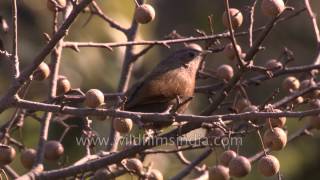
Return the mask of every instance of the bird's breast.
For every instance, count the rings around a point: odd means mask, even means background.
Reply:
[[[166,97],[185,96],[187,97],[192,96],[194,91],[195,81],[194,77],[191,76],[190,72],[178,70],[174,70],[176,71],[171,71],[164,74],[163,73],[162,77],[157,80],[163,82],[159,84],[162,84],[159,88],[160,93],[164,95]]]

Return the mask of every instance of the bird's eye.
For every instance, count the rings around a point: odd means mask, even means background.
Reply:
[[[194,58],[195,57],[195,53],[193,52],[189,52],[188,55],[189,57]]]

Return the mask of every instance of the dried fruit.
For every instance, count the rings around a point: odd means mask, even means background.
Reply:
[[[319,108],[320,108],[320,100],[318,99],[313,99],[315,100],[311,100],[309,103],[309,106],[314,109]]]
[[[209,180],[229,180],[230,178],[229,173],[229,169],[227,167],[220,165],[216,165],[218,166],[214,166],[210,168],[209,169]]]
[[[151,169],[148,176],[148,180],[163,180],[164,179],[162,174],[159,170],[155,169]]]
[[[113,126],[115,130],[121,133],[128,133],[132,130],[133,124],[132,120],[128,118],[116,118],[113,122]]]
[[[57,82],[57,94],[64,94],[70,91],[71,89],[71,85],[69,80],[64,76],[59,76]]]
[[[302,81],[300,85],[300,88],[298,89],[303,90],[311,87],[315,87],[317,86],[316,82],[312,79],[306,79]],[[309,93],[305,94],[305,97],[310,98],[318,98],[320,95],[320,90],[314,90]]]
[[[83,103],[87,104],[85,105],[91,108],[96,108],[103,104],[104,102],[104,95],[100,90],[96,89],[90,89],[90,90],[86,92],[85,98],[85,102]]]
[[[241,12],[237,9],[233,8],[230,8],[229,10],[231,21],[231,23],[233,28],[237,28],[241,26],[243,22],[243,16]],[[225,11],[222,17],[222,21],[224,26],[227,28],[229,27],[227,12]]]
[[[42,62],[38,67],[34,73],[33,75],[33,79],[39,81],[40,81],[44,80],[48,78],[50,74],[50,69],[48,65],[46,63]]]
[[[301,96],[297,97],[294,101],[294,103],[299,104],[303,103],[304,102],[304,98]]]
[[[285,5],[283,1],[284,0],[263,0],[261,4],[261,9],[264,15],[271,17],[273,17],[277,16],[284,11],[285,7]]]
[[[283,89],[287,92],[293,92],[294,90],[298,90],[300,86],[300,81],[296,78],[292,76],[291,76],[287,77],[287,78],[283,80],[282,85]]]
[[[155,16],[155,11],[153,7],[151,5],[147,4],[143,4],[143,5],[138,6],[136,9],[134,17],[136,21],[137,22],[143,24],[149,23],[150,22],[154,20]]]
[[[14,148],[10,146],[2,144],[0,144],[0,166],[3,166],[11,163],[14,159],[16,155],[16,152]]]
[[[275,59],[270,59],[272,60],[267,61],[265,65],[265,66],[267,69],[268,70],[274,70],[281,69],[283,66],[281,62]]]
[[[232,43],[230,43],[226,45],[223,51],[223,52],[228,59],[232,60],[236,57],[236,53],[238,52],[235,51]],[[241,54],[242,54],[242,50],[240,46],[238,45],[236,45],[237,51]]]
[[[251,166],[250,162],[246,157],[242,156],[237,156],[230,161],[229,166],[229,173],[231,176],[238,177],[243,177],[247,175],[251,170]]]
[[[284,131],[284,130],[278,127],[277,127],[272,130],[268,129],[264,134],[263,139],[263,141],[266,147],[270,147],[271,149],[275,151],[280,150],[284,148],[287,142],[287,135]]]
[[[224,151],[220,156],[219,160],[220,164],[224,166],[228,166],[230,161],[237,156],[237,153],[235,151],[231,150],[226,150],[228,151]]]
[[[230,65],[224,64],[220,66],[217,69],[217,76],[221,79],[229,81],[233,76],[234,74],[233,69]]]
[[[141,174],[143,171],[143,165],[141,161],[139,159],[135,158],[130,158],[132,159],[128,159],[124,160],[124,164],[128,170],[132,171],[136,173]]]
[[[207,130],[207,132],[206,136],[208,139],[210,144],[211,143],[213,145],[217,145],[218,141],[219,143],[221,139],[225,134],[225,133],[222,129],[218,128],[214,128]]]
[[[242,113],[247,112],[254,112],[259,111],[258,107],[254,105],[249,105],[251,106],[248,106],[241,111]]]
[[[235,105],[235,107],[238,113],[239,112],[243,112],[243,110],[251,105],[251,103],[248,99],[244,98],[239,98],[241,99],[238,99]]]
[[[64,148],[62,144],[58,141],[51,140],[53,141],[49,141],[45,144],[44,151],[44,157],[48,160],[56,160],[60,158],[64,153]]]
[[[270,120],[272,127],[280,127],[280,128],[284,127],[284,126],[286,122],[286,117],[281,117],[277,118],[270,118]],[[282,112],[282,111],[278,109],[274,109],[273,112],[277,112],[278,113]]]
[[[262,175],[267,177],[272,176],[278,173],[280,168],[280,164],[277,158],[271,155],[266,155],[259,160],[258,165],[258,169],[259,171]]]
[[[26,149],[21,152],[20,160],[23,166],[27,169],[31,169],[35,161],[36,157],[36,150],[31,148],[27,149]]]
[[[57,5],[57,10],[60,11],[64,9],[66,5],[66,0],[47,0],[47,7],[50,11],[55,12],[55,9]]]

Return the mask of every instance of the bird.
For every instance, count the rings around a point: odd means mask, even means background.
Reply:
[[[203,58],[207,51],[202,50],[200,46],[196,44],[190,44],[174,52],[166,58],[159,62],[159,64],[154,67],[152,71],[143,78],[137,82],[125,93],[127,100],[124,106],[124,110],[135,112],[158,113],[168,112],[174,108],[176,114],[185,112],[190,102],[190,98],[192,98],[194,94],[195,85],[197,72]],[[144,128],[158,130],[171,125],[174,122],[149,122],[151,121],[145,122],[141,120]]]

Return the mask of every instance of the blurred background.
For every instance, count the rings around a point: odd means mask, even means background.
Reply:
[[[196,29],[200,29],[210,34],[210,28],[208,24],[208,16],[212,15],[215,34],[226,31],[221,21],[221,16],[224,10],[223,1],[211,0],[148,0],[147,3],[152,4],[156,11],[156,19],[151,24],[143,25],[139,28],[138,39],[146,40],[163,39],[174,30],[182,36],[197,36]],[[81,48],[81,52],[76,52],[70,49],[64,49],[62,59],[60,74],[67,76],[71,82],[73,88],[81,88],[84,92],[92,88],[97,88],[106,93],[115,92],[119,78],[123,58],[124,48],[120,47],[111,52],[105,49],[93,48]],[[300,15],[276,26],[263,45],[267,48],[255,57],[255,64],[262,65],[269,59],[279,57],[285,46],[294,52],[295,61],[289,65],[303,65],[311,63],[316,50],[316,42],[311,23],[305,11]],[[52,14],[46,9],[46,1],[40,0],[18,0],[19,54],[22,69],[27,66],[35,56],[46,43],[43,33],[51,34]],[[271,153],[280,159],[281,171],[285,179],[295,180],[306,179],[320,179],[320,148],[319,133],[314,131],[315,137],[303,137],[291,143],[283,151]],[[83,13],[77,19],[65,39],[70,41],[115,42],[125,42],[125,36],[117,31],[109,27],[107,23],[95,16],[85,25],[89,15]],[[130,25],[134,9],[134,0],[97,0],[97,2],[107,15],[111,17],[126,27]],[[162,59],[175,49],[182,45],[173,45],[171,49],[163,47],[155,47],[136,62],[131,84],[142,77]],[[66,150],[66,155],[60,163],[47,162],[49,169],[69,165],[84,155],[84,147],[76,145],[75,138],[80,136],[80,128],[73,128],[62,142]],[[184,167],[174,155],[165,155],[160,154],[147,157],[146,163],[156,160],[153,166],[161,170],[166,178],[173,176]],[[250,99],[254,104],[262,104],[275,89],[280,87],[283,76],[271,81],[266,81],[262,85],[247,88]],[[28,147],[36,147],[38,142],[39,126],[38,122],[29,118],[25,121],[25,125],[21,130],[14,133],[14,137],[22,142]],[[243,146],[239,147],[239,153],[246,156],[251,156],[261,149],[257,135],[251,135],[243,139]],[[26,98],[38,101],[44,100],[47,95],[47,82],[33,82],[29,92]],[[0,97],[4,94],[9,85],[8,62],[2,57],[0,61]],[[219,64],[232,64],[221,52],[208,56],[206,68],[212,72]],[[248,13],[247,6],[251,5],[253,0],[246,1],[231,1],[231,6],[241,10],[245,18],[243,26],[238,31],[248,30]],[[205,95],[197,95],[193,101],[188,113],[197,114],[209,103]],[[108,120],[103,121],[93,120],[93,129],[101,136],[108,136],[110,124]],[[0,4],[0,13],[11,25],[11,2],[2,0]],[[267,23],[269,19],[262,15],[260,9],[260,1],[258,1],[256,10],[254,27],[258,27]],[[307,120],[289,119],[287,126],[289,134],[304,124]],[[62,131],[61,125],[52,124],[50,131],[50,139],[59,139]],[[6,50],[10,51],[11,45],[11,31],[6,34],[0,31],[0,36]],[[276,177],[264,178],[258,174],[254,164],[252,173],[242,179],[276,179]],[[7,121],[13,113],[13,108],[0,114],[0,125]],[[19,174],[28,171],[22,167],[18,157],[11,165]],[[304,6],[303,1],[289,0],[287,5],[299,9]],[[244,36],[237,39],[244,50],[248,50],[248,37]],[[220,150],[212,155],[204,162],[210,166],[216,163],[216,155],[222,151]],[[316,14],[320,12],[320,1],[312,0],[312,7]],[[198,156],[202,150],[185,153],[187,157],[191,160]],[[197,82],[201,84],[216,83],[214,80]],[[284,96],[284,92],[280,92],[278,99]],[[131,176],[125,176],[118,179],[125,179]],[[195,174],[191,174],[188,178],[192,178]],[[228,41],[221,41],[222,45]],[[257,74],[249,74],[254,77]]]

